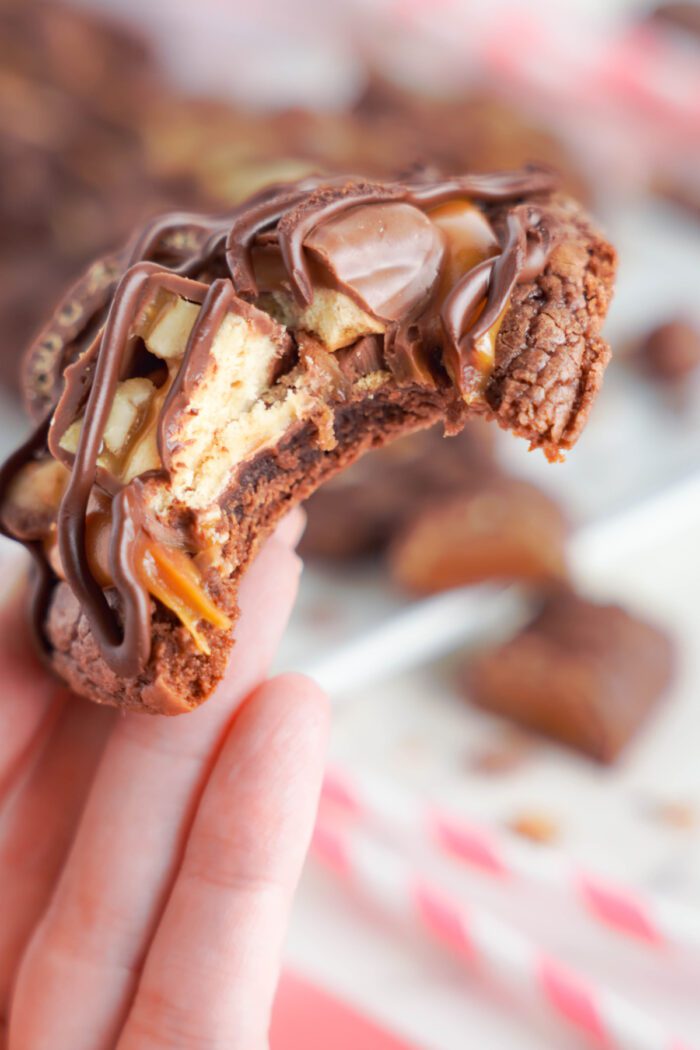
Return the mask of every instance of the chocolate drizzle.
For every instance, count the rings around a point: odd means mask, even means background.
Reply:
[[[230,281],[218,278],[206,291],[197,320],[190,334],[182,364],[169,391],[161,411],[157,433],[158,449],[164,468],[169,469],[172,450],[169,443],[170,422],[187,403],[190,387],[192,383],[204,369],[214,337],[227,311],[236,301],[236,296]]]
[[[409,201],[417,206],[430,207],[458,198],[463,198],[493,203],[552,191],[557,182],[556,176],[548,169],[529,166],[520,171],[458,176],[444,180],[433,180],[429,181],[419,178],[409,184]]]
[[[253,271],[250,254],[252,244],[257,235],[278,223],[288,211],[304,199],[307,191],[315,188],[316,180],[306,180],[291,186],[275,186],[267,189],[249,201],[247,205],[236,213],[230,223],[225,242],[226,260],[233,285],[238,295],[244,298],[254,298],[257,294],[257,284]]]
[[[141,262],[129,268],[117,288],[96,355],[91,352],[73,366],[52,421],[49,445],[55,456],[60,448],[57,442],[75,417],[76,389],[83,390],[85,375],[94,368],[82,429],[67,488],[60,506],[57,523],[59,552],[66,580],[88,615],[93,632],[106,660],[115,673],[128,677],[135,676],[144,665],[150,648],[149,610],[150,600],[144,586],[138,582],[131,563],[133,538],[141,525],[136,482],[117,494],[113,504],[114,520],[110,553],[110,572],[122,600],[122,627],[91,571],[86,548],[86,517],[88,504],[96,476],[98,455],[117,384],[127,371],[134,350],[133,321],[156,290],[166,289],[193,301],[202,301],[208,286],[163,271],[155,263]]]
[[[499,253],[478,263],[460,278],[441,304],[434,298],[442,248],[429,255],[436,274],[414,293],[395,300],[407,311],[388,325],[382,357],[399,382],[435,383],[430,354],[437,347],[454,384],[465,398],[472,397],[480,382],[476,346],[502,316],[516,282],[532,279],[546,264],[553,242],[545,205],[522,203],[522,198],[552,191],[555,177],[539,168],[517,172],[436,180],[423,175],[396,183],[371,183],[357,179],[309,179],[264,189],[225,218],[178,214],[166,216],[148,225],[116,259],[123,272],[117,284],[111,269],[92,297],[90,317],[84,314],[83,327],[70,325],[73,360],[65,370],[63,390],[52,416],[6,464],[0,476],[0,498],[21,467],[46,449],[72,471],[57,515],[58,546],[65,579],[80,602],[106,662],[118,676],[135,677],[144,671],[150,655],[150,596],[135,563],[140,538],[150,533],[141,477],[123,485],[98,467],[100,448],[118,383],[129,376],[138,344],[138,322],[158,292],[167,291],[201,305],[181,365],[168,392],[158,420],[157,437],[163,472],[170,468],[169,424],[187,402],[192,382],[205,366],[214,337],[228,309],[242,313],[259,292],[251,250],[262,243],[278,251],[293,298],[303,308],[313,301],[315,278],[307,257],[313,232],[347,214],[341,235],[343,252],[353,252],[351,208],[368,219],[367,208],[400,201],[409,223],[411,208],[422,213],[414,228],[425,227],[425,213],[447,201],[481,201],[488,205],[513,201],[505,221]],[[113,520],[108,567],[115,591],[109,599],[91,571],[86,546],[86,513],[95,486],[111,495]],[[321,262],[315,250],[314,265],[325,267],[331,284],[345,291],[371,315],[372,307],[334,265],[326,237]],[[28,542],[44,581],[36,603],[37,621],[43,620],[52,578],[41,543]],[[61,437],[82,412],[83,423],[75,456],[61,447]],[[376,274],[394,264],[383,247],[383,223],[377,211]],[[341,363],[350,370],[363,367],[359,354]],[[365,348],[369,360],[379,356],[376,337]],[[407,252],[420,241],[407,226]],[[373,227],[371,220],[358,224],[358,239]]]
[[[446,361],[458,387],[464,396],[476,395],[483,381],[475,357],[475,347],[497,322],[508,302],[516,282],[532,279],[544,266],[555,242],[541,210],[528,205],[513,207],[506,219],[506,238],[501,253],[484,261],[465,274],[456,284],[445,300],[441,312],[441,320],[449,339],[445,349]]]
[[[278,239],[281,256],[286,268],[296,300],[303,307],[311,304],[313,297],[313,285],[305,256],[304,243],[306,237],[314,228],[322,226],[329,220],[352,208],[406,198],[406,193],[401,188],[360,183],[347,185],[340,192],[333,188],[317,190],[308,197],[296,212],[289,212],[281,219],[278,229]]]

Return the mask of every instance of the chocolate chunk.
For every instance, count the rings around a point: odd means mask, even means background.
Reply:
[[[639,731],[671,681],[674,661],[672,643],[662,631],[614,605],[598,605],[564,591],[549,597],[535,619],[513,639],[477,655],[466,669],[465,686],[468,699],[478,706],[552,738],[604,763],[611,763]]]
[[[391,544],[389,555],[390,572],[395,582],[411,593],[424,594],[489,580],[534,582],[545,584],[560,581],[566,574],[565,546],[568,530],[563,513],[554,501],[534,485],[511,478],[489,475],[469,490],[427,503],[404,527]]]
[[[337,352],[335,358],[341,370],[349,379],[354,380],[367,376],[384,368],[384,358],[382,340],[377,336],[364,336],[352,345]]]
[[[435,386],[435,350],[440,338],[436,334],[435,325],[427,324],[420,325],[408,322],[390,328],[385,339],[384,356],[388,366],[399,384],[406,385],[417,384]]]
[[[438,278],[445,250],[444,238],[437,226],[419,209],[405,203],[388,202],[371,206],[359,206],[315,227],[304,239],[304,246],[318,258],[335,286],[347,292],[372,314],[387,321],[395,321],[414,314],[428,299]]]

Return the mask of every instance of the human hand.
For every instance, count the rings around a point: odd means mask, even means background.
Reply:
[[[266,545],[243,582],[240,594],[241,613],[231,667],[215,696],[194,712],[174,719],[106,710],[68,694],[38,663],[23,629],[18,597],[0,611],[0,1034],[2,1050],[217,1050],[260,1050],[267,1045],[267,1028],[290,905],[312,829],[320,785],[327,732],[327,704],[315,684],[296,675],[264,680],[295,599],[300,563],[292,550],[300,534],[300,517],[290,516]]]

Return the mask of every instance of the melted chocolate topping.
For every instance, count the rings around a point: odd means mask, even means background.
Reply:
[[[163,271],[154,263],[140,262],[128,268],[117,289],[96,354],[91,351],[67,370],[65,391],[54,413],[49,436],[49,446],[56,458],[64,458],[58,442],[75,415],[76,391],[85,389],[85,372],[90,374],[90,393],[85,410],[84,421],[67,488],[60,506],[57,523],[59,552],[66,580],[88,614],[93,632],[106,660],[115,673],[128,677],[137,675],[147,661],[150,648],[150,600],[144,586],[139,583],[132,564],[134,539],[142,523],[137,494],[140,488],[134,483],[116,494],[113,505],[114,519],[110,557],[110,572],[122,600],[122,627],[91,572],[86,549],[86,515],[91,492],[97,478],[97,460],[117,385],[127,372],[136,344],[132,334],[134,321],[156,290],[165,289],[195,302],[202,302],[208,286]]]
[[[306,251],[317,259],[339,288],[379,319],[391,322],[405,320],[421,310],[433,292],[443,264],[446,249],[445,236],[424,212],[405,202],[389,200],[366,207],[350,208],[312,228],[299,243],[298,252],[302,260]],[[381,236],[381,264],[377,265],[377,230]]]
[[[309,179],[264,189],[223,219],[183,214],[166,215],[147,226],[116,259],[123,272],[117,283],[111,278],[96,292],[82,329],[71,322],[70,337],[78,358],[65,369],[63,391],[52,416],[6,464],[0,476],[0,498],[21,467],[47,449],[72,470],[58,513],[58,547],[66,580],[80,602],[106,662],[118,674],[130,678],[142,673],[150,656],[150,597],[135,564],[138,539],[149,532],[141,478],[122,485],[97,466],[100,449],[118,381],[128,377],[138,343],[136,323],[160,290],[169,291],[201,306],[181,365],[160,413],[157,437],[164,472],[170,467],[170,422],[187,401],[191,385],[205,365],[216,331],[229,308],[242,313],[258,291],[251,250],[256,243],[272,246],[279,253],[293,296],[302,307],[311,304],[315,287],[308,252],[332,284],[349,295],[366,311],[389,322],[382,356],[399,381],[435,384],[425,340],[442,349],[442,360],[463,396],[473,395],[479,379],[475,346],[503,314],[515,283],[533,278],[546,264],[553,242],[544,206],[520,203],[521,198],[552,191],[556,179],[547,171],[528,169],[518,172],[434,180],[423,175],[397,183],[370,183],[357,179]],[[425,212],[452,200],[514,203],[506,218],[501,251],[466,272],[439,306],[434,295],[444,255],[444,236]],[[91,572],[86,547],[86,516],[93,487],[111,494],[113,520],[108,564],[117,599],[110,602]],[[53,578],[41,543],[27,543],[41,569],[42,585],[35,603],[37,624],[43,620]],[[341,367],[362,370],[380,356],[375,337],[352,358],[346,353]],[[61,437],[82,412],[83,424],[75,457],[60,447]]]

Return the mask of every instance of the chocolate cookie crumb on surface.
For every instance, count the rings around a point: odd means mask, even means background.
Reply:
[[[574,444],[585,422],[610,353],[599,332],[612,292],[615,256],[577,204],[558,193],[551,172],[524,171],[442,178],[423,172],[392,182],[317,177],[266,187],[225,217],[167,215],[137,232],[124,250],[95,265],[67,296],[29,351],[25,367],[26,398],[39,425],[30,442],[7,462],[0,479],[2,528],[30,548],[42,576],[34,610],[49,660],[71,687],[98,702],[168,714],[189,710],[205,700],[220,679],[233,643],[239,582],[263,540],[287,510],[366,451],[437,422],[455,434],[470,416],[491,418],[555,459]]]
[[[525,811],[508,820],[507,825],[508,829],[515,834],[537,845],[550,845],[561,837],[559,826],[552,817],[543,813],[534,811]]]
[[[640,730],[672,679],[673,661],[672,643],[662,631],[615,606],[594,604],[566,591],[549,596],[540,612],[528,626],[509,641],[475,655],[465,671],[464,684],[468,700],[478,706],[559,741],[603,763],[611,763]]]

